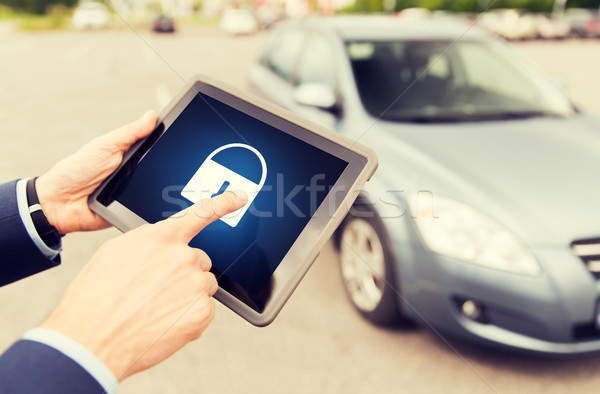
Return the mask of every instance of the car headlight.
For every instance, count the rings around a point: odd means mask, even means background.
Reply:
[[[416,225],[427,247],[433,252],[487,267],[521,274],[534,275],[540,274],[541,270],[535,259],[514,234],[502,226],[473,208],[463,203],[445,197],[429,195],[432,200],[427,203],[421,199],[414,204],[410,204]]]

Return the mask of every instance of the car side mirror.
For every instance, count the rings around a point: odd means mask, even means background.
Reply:
[[[312,82],[303,84],[296,87],[293,94],[296,102],[303,105],[324,109],[332,112],[336,110],[337,102],[337,98],[333,88],[323,83]]]

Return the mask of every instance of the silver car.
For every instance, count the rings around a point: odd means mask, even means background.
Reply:
[[[575,354],[600,350],[600,122],[576,109],[557,83],[515,53],[507,43],[471,26],[421,21],[411,24],[392,17],[339,17],[289,21],[271,33],[259,61],[248,73],[253,92],[374,148],[380,159],[379,169],[340,228],[336,238],[340,251],[341,272],[350,301],[365,318],[379,324],[415,321],[446,336],[475,343],[549,354]]]

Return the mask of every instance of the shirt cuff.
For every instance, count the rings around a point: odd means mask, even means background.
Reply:
[[[22,179],[17,182],[16,187],[17,204],[20,217],[30,237],[38,249],[47,257],[52,260],[58,256],[62,249],[62,241],[57,245],[53,247],[50,247],[44,243],[36,230],[30,215],[27,197],[26,188],[29,178],[27,179]]]
[[[73,360],[89,373],[102,387],[107,394],[117,394],[118,390],[118,381],[108,367],[94,354],[82,345],[68,337],[55,331],[44,328],[38,327],[29,330],[24,334],[23,339],[38,342],[49,346],[59,351]]]

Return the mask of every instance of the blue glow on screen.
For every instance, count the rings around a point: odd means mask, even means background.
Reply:
[[[204,250],[210,257],[216,269],[254,294],[258,294],[267,284],[273,273],[321,203],[347,166],[347,162],[207,96],[198,94],[119,187],[114,195],[116,200],[150,223],[157,222],[192,204],[179,194],[210,153],[217,148],[230,143],[246,143],[258,149],[264,157],[268,168],[265,184],[248,211],[236,227],[231,227],[221,221],[214,222],[193,239],[190,245]],[[249,150],[242,149],[221,152],[214,160],[257,184],[261,174],[260,162]],[[313,191],[313,203],[307,189],[313,177],[319,174],[320,191]],[[271,217],[256,217],[255,212],[271,212]],[[286,195],[292,205],[281,203]]]

